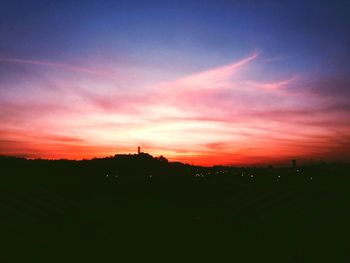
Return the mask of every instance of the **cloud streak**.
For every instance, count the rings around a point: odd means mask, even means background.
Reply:
[[[7,63],[30,64],[29,65],[41,66],[57,68],[75,72],[81,72],[87,74],[102,76],[107,76],[111,74],[111,73],[89,68],[84,67],[80,67],[62,63],[54,63],[45,61],[33,60],[26,59],[12,58],[8,58],[0,57],[0,62]]]
[[[250,81],[246,82],[248,86],[250,86],[256,88],[268,90],[272,91],[276,91],[286,87],[290,84],[298,79],[298,76],[294,76],[290,78],[285,80],[275,82],[265,83],[252,82]]]

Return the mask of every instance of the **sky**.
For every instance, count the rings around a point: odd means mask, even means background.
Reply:
[[[33,1],[1,0],[0,16],[0,154],[34,158],[59,158],[78,159],[109,156],[121,153],[134,153],[140,145],[142,150],[156,156],[163,155],[170,160],[202,165],[253,165],[289,163],[292,158],[302,162],[319,161],[350,161],[350,19],[350,4],[346,1],[204,1]]]

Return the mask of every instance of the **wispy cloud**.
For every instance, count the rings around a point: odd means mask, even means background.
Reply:
[[[237,74],[239,70],[243,68],[253,61],[258,57],[259,53],[258,51],[254,51],[252,54],[236,62],[227,65],[214,68],[210,69],[200,72],[191,74],[188,76],[183,77],[171,82],[165,83],[159,86],[159,89],[164,90],[165,92],[176,93],[174,92],[184,91],[188,92],[197,90],[222,88],[229,84],[232,77]]]
[[[245,83],[249,86],[256,88],[268,90],[273,91],[279,90],[286,87],[290,84],[298,79],[298,76],[296,75],[292,77],[281,81],[271,82],[267,83],[263,83],[248,81]]]
[[[111,72],[107,72],[94,69],[85,67],[81,67],[68,64],[60,63],[56,63],[44,61],[36,60],[25,59],[15,58],[8,58],[0,57],[0,62],[7,63],[12,63],[27,64],[31,65],[42,66],[58,68],[70,71],[86,73],[87,74],[104,76],[111,75]]]

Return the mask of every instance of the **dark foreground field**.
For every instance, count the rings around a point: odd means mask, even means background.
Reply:
[[[350,262],[349,191],[348,164],[321,165],[296,169],[238,169],[219,167],[208,169],[168,163],[164,160],[154,159],[145,160],[136,159],[115,159],[80,162],[54,161],[28,161],[21,159],[1,158],[0,197],[0,221],[1,233],[0,262],[97,262],[154,261],[199,262],[205,260],[219,262]]]

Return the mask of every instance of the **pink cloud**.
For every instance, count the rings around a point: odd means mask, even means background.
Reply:
[[[278,90],[286,87],[291,83],[297,80],[299,78],[296,75],[288,79],[280,81],[267,83],[261,83],[249,81],[246,82],[247,85],[252,87],[262,89],[274,91],[272,90]]]
[[[248,65],[258,57],[259,52],[255,51],[251,55],[236,62],[223,66],[215,68],[192,74],[188,76],[180,78],[172,82],[164,83],[158,87],[160,92],[169,92],[172,94],[176,93],[180,91],[187,92],[195,90],[212,89],[227,87],[225,86],[230,83],[230,79],[241,69]]]

